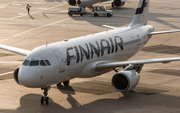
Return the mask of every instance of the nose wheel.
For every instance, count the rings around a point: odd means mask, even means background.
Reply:
[[[69,80],[65,81],[63,83],[64,86],[68,86],[70,82]],[[58,86],[62,85],[61,84],[61,82],[56,85]]]
[[[41,97],[41,103],[43,106],[44,102],[48,105],[49,103],[49,97],[47,97],[48,93],[48,90],[50,90],[50,86],[48,87],[44,87],[40,89],[44,90],[43,94],[45,95]]]
[[[70,81],[68,80],[63,82],[64,86],[68,86]]]

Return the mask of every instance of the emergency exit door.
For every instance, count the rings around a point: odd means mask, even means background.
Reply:
[[[60,52],[59,50],[55,50],[54,52],[59,62],[59,73],[66,71],[65,70],[65,58],[63,58],[63,56]]]

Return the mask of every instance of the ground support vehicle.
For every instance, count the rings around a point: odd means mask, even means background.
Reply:
[[[68,12],[69,16],[72,16],[75,15],[73,14],[82,16],[87,13],[86,12],[85,8],[81,7],[69,7]]]
[[[108,10],[107,11],[106,6],[94,6],[92,13],[92,15],[97,17],[98,16],[104,16],[111,17],[113,15],[112,10]]]

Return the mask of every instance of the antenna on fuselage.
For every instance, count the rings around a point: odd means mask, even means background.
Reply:
[[[48,41],[46,42],[46,46],[47,48]]]

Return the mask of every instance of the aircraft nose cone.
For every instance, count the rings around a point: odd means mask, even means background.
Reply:
[[[19,82],[23,85],[27,87],[33,87],[35,79],[35,74],[32,72],[26,69],[24,70],[21,69],[19,73]]]
[[[81,1],[79,0],[76,2],[79,4],[81,4]]]

